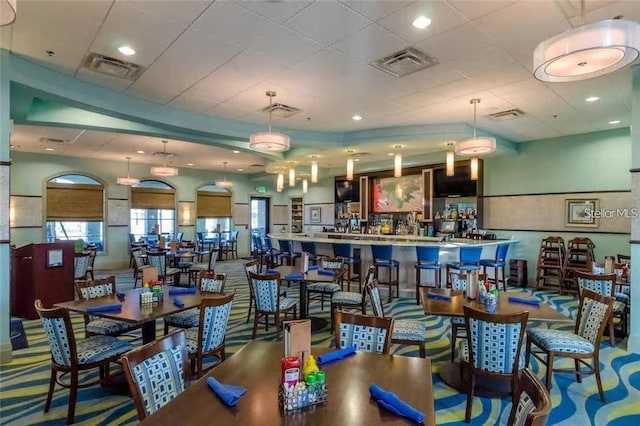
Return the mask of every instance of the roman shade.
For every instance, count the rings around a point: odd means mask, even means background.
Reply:
[[[197,191],[197,217],[200,218],[223,217],[231,217],[231,194],[227,192]]]
[[[138,187],[133,187],[131,191],[131,209],[168,209],[172,210],[175,209],[175,189]]]
[[[48,182],[46,196],[46,210],[47,220],[67,220],[90,221],[102,221],[104,208],[103,189],[103,185],[58,183],[52,182]]]

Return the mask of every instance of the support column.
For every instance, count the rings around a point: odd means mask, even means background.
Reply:
[[[10,156],[10,136],[12,125],[10,114],[9,54],[3,49],[0,53],[0,213],[0,260],[0,363],[10,362],[12,355],[12,351],[10,335],[10,213],[10,167],[11,163]]]
[[[631,219],[631,239],[630,243],[631,265],[631,292],[630,325],[627,348],[629,352],[640,353],[640,214]],[[635,65],[632,70],[633,81],[632,86],[631,113],[630,133],[631,139],[631,178],[632,206],[640,212],[640,65]]]

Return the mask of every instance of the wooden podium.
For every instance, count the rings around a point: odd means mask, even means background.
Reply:
[[[74,262],[75,258],[73,241],[51,243],[34,243],[12,250],[11,286],[11,316],[32,319],[38,318],[34,305],[35,299],[41,299],[44,307],[49,309],[55,303],[74,299]]]

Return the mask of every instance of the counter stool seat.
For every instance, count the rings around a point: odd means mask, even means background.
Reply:
[[[497,288],[498,288],[501,280],[503,285],[503,290],[506,291],[505,269],[506,261],[506,257],[509,246],[509,244],[499,244],[496,249],[496,254],[495,259],[480,259],[479,263],[483,269],[483,274],[486,274],[486,270],[488,267],[494,269],[494,277],[493,279]]]
[[[419,287],[424,286],[421,282],[421,270],[433,270],[435,279],[434,286],[437,287],[441,287],[441,278],[442,264],[439,263],[439,246],[416,246],[417,263],[415,264],[416,276],[416,304],[420,304]]]
[[[446,264],[447,287],[449,287],[451,283],[450,272],[452,269],[460,272],[466,272],[481,269],[480,261],[482,250],[482,246],[464,246],[460,248],[459,261],[455,262],[451,262]]]
[[[347,290],[350,291],[350,286],[352,281],[356,281],[358,284],[358,291],[362,292],[361,275],[361,260],[359,255],[359,251],[352,253],[351,244],[345,243],[333,243],[332,245],[334,257],[342,259],[345,265],[347,265],[347,274],[346,281],[348,286]]]
[[[396,286],[396,297],[399,297],[399,261],[392,259],[392,253],[393,245],[373,245],[371,246],[373,261],[373,265],[376,271],[376,277],[380,278],[379,269],[382,268],[388,269],[388,281],[384,282],[378,281],[378,285],[385,285],[389,286],[389,303],[393,300],[392,286]]]

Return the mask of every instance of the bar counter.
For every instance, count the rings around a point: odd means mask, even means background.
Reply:
[[[519,241],[511,239],[478,240],[455,238],[445,242],[439,242],[439,238],[410,235],[389,235],[338,233],[320,232],[312,235],[295,233],[273,233],[268,235],[274,240],[273,246],[277,247],[277,240],[282,239],[294,242],[293,251],[301,251],[301,246],[295,242],[309,241],[316,243],[316,253],[322,255],[333,256],[332,243],[344,243],[351,244],[353,250],[359,248],[363,271],[372,260],[372,256],[370,246],[391,244],[393,248],[392,258],[400,262],[399,275],[400,297],[415,297],[415,282],[416,246],[431,246],[436,245],[440,247],[439,262],[444,264],[458,260],[460,247],[467,246],[483,246],[482,258],[494,258],[497,245],[503,243],[514,244]],[[434,283],[433,273],[422,272],[422,283]],[[445,272],[443,267],[443,282],[445,279]],[[380,290],[385,291],[385,286]]]

